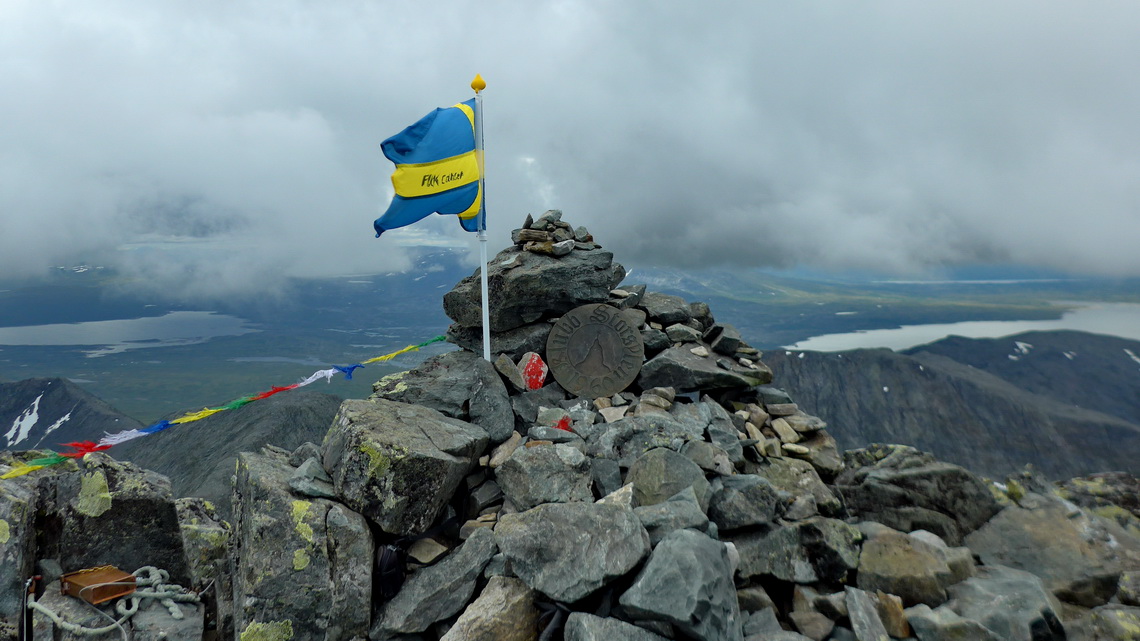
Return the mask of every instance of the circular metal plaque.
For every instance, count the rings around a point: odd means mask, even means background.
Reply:
[[[560,318],[553,328],[547,340],[546,354],[551,373],[560,385],[574,395],[591,399],[615,394],[625,389],[638,376],[644,357],[644,348],[640,331],[619,309],[606,304],[591,304],[575,308]]]

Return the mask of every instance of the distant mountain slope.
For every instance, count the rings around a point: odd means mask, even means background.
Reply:
[[[239,452],[258,452],[263,445],[272,444],[291,451],[306,441],[321,443],[342,400],[337,396],[306,390],[284,392],[230,411],[218,413],[201,420],[179,425],[155,434],[123,443],[112,448],[108,453],[116,459],[130,461],[169,477],[175,497],[202,497],[214,502],[221,514],[230,515],[231,476],[234,472],[236,456]],[[172,419],[186,412],[177,412],[165,418]]]
[[[1140,425],[1140,342],[1121,338],[1075,331],[1050,331],[1046,332],[1029,332],[997,339],[974,339],[955,336],[907,350],[908,354],[927,353],[941,355],[997,376],[1023,389],[1084,408],[1093,409]]]
[[[875,442],[908,444],[983,474],[1000,477],[1018,470],[1029,462],[1052,478],[1067,478],[1099,471],[1140,472],[1140,426],[1092,409],[1084,409],[1018,387],[998,377],[939,355],[928,353],[909,355],[878,349],[833,353],[773,351],[764,354],[764,362],[773,369],[777,383],[788,391],[804,410],[828,421],[831,433],[845,450]],[[1059,376],[1055,385],[1064,386],[1068,379]]]
[[[33,378],[16,382],[0,383],[0,449],[12,449],[25,450],[41,448],[59,449],[59,444],[82,440],[98,440],[104,433],[141,428],[141,424],[116,410],[105,402],[63,378]]]

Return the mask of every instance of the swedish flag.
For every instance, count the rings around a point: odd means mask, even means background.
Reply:
[[[482,198],[474,134],[475,100],[471,99],[448,108],[438,108],[404,130],[381,143],[383,154],[397,166],[391,178],[396,194],[387,210],[374,224],[377,238],[385,231],[415,223],[431,213],[457,215],[464,230],[479,231]]]

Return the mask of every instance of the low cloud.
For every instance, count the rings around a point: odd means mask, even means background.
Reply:
[[[52,265],[99,260],[156,290],[204,298],[278,289],[288,277],[380,272],[408,268],[408,247],[425,238],[451,245],[471,242],[450,219],[373,238],[371,223],[388,204],[390,167],[377,144],[431,109],[465,99],[475,71],[487,77],[486,126],[491,246],[501,247],[526,214],[559,207],[628,263],[675,265],[803,266],[917,274],[951,265],[1001,261],[1099,274],[1140,275],[1140,105],[1140,81],[1131,64],[1140,54],[1133,31],[1140,9],[1127,3],[1088,7],[1027,2],[881,3],[848,7],[726,2],[640,5],[564,1],[521,7],[500,3],[447,2],[431,7],[366,2],[261,4],[249,2],[171,2],[143,8],[125,1],[101,0],[77,6],[19,0],[0,6],[0,73],[8,99],[0,103],[0,269],[6,276],[36,275]]]

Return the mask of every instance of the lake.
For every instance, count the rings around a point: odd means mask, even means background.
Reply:
[[[0,345],[47,346],[99,346],[86,352],[87,357],[97,357],[137,349],[202,343],[216,337],[241,335],[257,331],[240,318],[204,311],[179,311],[167,313],[163,316],[61,324],[50,324],[9,327],[0,327]]]
[[[1064,313],[1060,319],[1023,321],[973,321],[943,324],[914,325],[888,329],[864,330],[848,333],[820,335],[784,347],[783,349],[828,352],[864,348],[888,348],[894,350],[902,350],[936,341],[951,335],[973,338],[996,338],[1031,331],[1072,330],[1116,336],[1133,340],[1140,340],[1140,303],[1078,303],[1083,306]]]

